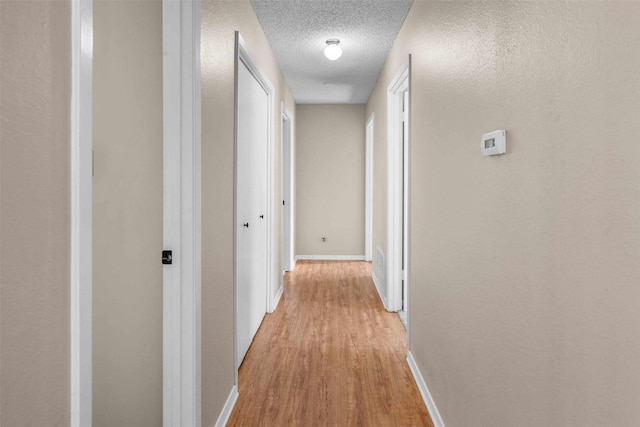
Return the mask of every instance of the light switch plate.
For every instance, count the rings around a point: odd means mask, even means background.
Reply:
[[[481,148],[483,155],[488,156],[497,155],[506,153],[506,130],[498,130],[482,135]]]

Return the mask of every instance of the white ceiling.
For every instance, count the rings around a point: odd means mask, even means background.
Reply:
[[[287,82],[297,103],[317,104],[340,103],[366,103],[394,41],[414,0],[250,0]],[[342,57],[335,61],[329,61],[323,53],[328,38],[338,38],[343,51]]]

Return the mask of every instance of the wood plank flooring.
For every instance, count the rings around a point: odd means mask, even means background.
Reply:
[[[405,330],[397,315],[385,311],[371,279],[370,264],[365,262],[319,261],[299,261],[294,271],[285,275],[284,295],[275,313],[266,316],[239,370],[239,397],[227,426],[433,426],[405,359],[407,347]]]

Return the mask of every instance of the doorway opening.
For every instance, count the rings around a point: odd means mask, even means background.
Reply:
[[[294,213],[293,209],[294,205],[294,184],[293,163],[292,140],[292,125],[291,114],[286,108],[283,101],[281,108],[282,124],[282,157],[281,161],[282,167],[282,224],[281,261],[283,273],[293,270],[295,264],[294,257]],[[279,293],[283,292],[281,287]]]
[[[372,113],[367,121],[365,131],[365,261],[371,262],[373,259],[373,187],[374,135],[374,127],[375,113]]]
[[[409,236],[408,231],[409,226],[408,217],[408,201],[409,195],[408,191],[409,171],[408,143],[409,137],[408,119],[409,107],[409,92],[407,83],[407,88],[401,92],[402,104],[401,120],[402,122],[401,142],[402,152],[402,227],[401,235],[402,241],[402,254],[401,258],[402,272],[401,276],[402,284],[402,303],[400,311],[398,313],[403,324],[407,327],[408,295],[408,281],[407,277],[408,251],[408,240]]]
[[[410,64],[411,56],[401,68],[388,87],[388,174],[387,181],[388,185],[387,206],[387,294],[388,310],[398,312],[403,323],[408,332],[409,322],[409,174],[409,150]]]

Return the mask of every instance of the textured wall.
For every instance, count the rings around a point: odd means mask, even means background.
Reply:
[[[365,153],[365,105],[314,105],[302,104],[297,107],[297,150],[295,159],[296,165],[296,255],[364,255]],[[322,243],[321,237],[326,237],[326,241]]]
[[[233,286],[234,264],[234,119],[235,115],[234,98],[234,31],[240,32],[253,56],[270,79],[275,89],[275,114],[274,118],[276,151],[275,214],[276,262],[274,267],[275,283],[281,283],[280,255],[281,199],[280,149],[281,135],[280,105],[283,100],[295,118],[295,105],[262,30],[248,0],[227,1],[203,0],[202,8],[202,250],[202,426],[213,426],[234,384],[233,339],[233,317],[234,297]]]
[[[377,126],[386,115],[383,101],[388,83],[408,54],[413,53],[411,117],[411,195],[410,346],[447,426],[632,426],[640,423],[638,362],[640,358],[640,95],[640,3],[633,2],[415,2],[369,102],[369,111],[376,111]],[[508,133],[508,154],[485,159],[479,152],[480,134],[504,127]],[[376,142],[385,140],[379,125]]]
[[[71,1],[4,1],[0,2],[0,273],[0,425],[8,427],[66,426],[70,421],[70,123],[71,77]]]
[[[162,269],[160,257],[162,247],[162,172],[162,4],[161,0],[129,1],[96,0],[94,4],[94,126],[93,251],[93,426],[151,427],[162,425]]]

